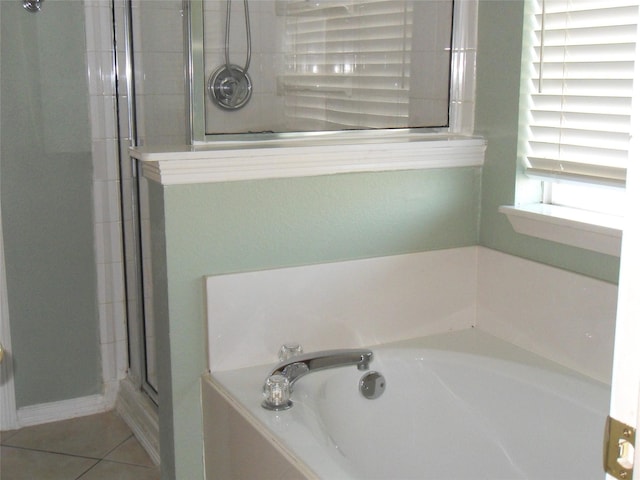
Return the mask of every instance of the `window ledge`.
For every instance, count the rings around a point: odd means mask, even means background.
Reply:
[[[623,219],[622,217],[591,212],[560,206],[544,204],[532,204],[519,206],[501,206],[498,210],[506,215],[515,231],[519,233],[614,256],[620,256]]]

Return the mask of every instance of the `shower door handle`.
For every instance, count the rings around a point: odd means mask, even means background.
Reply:
[[[4,356],[4,348],[1,342],[0,344],[0,362],[1,364]]]

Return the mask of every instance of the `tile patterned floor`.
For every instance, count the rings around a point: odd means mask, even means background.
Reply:
[[[159,480],[160,472],[134,437],[128,427],[114,411],[106,413],[24,428],[13,431],[0,432],[0,479],[6,480]]]

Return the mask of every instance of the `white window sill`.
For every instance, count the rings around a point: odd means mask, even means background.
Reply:
[[[560,206],[544,204],[532,204],[520,206],[500,206],[499,211],[505,214],[516,232],[527,235],[615,256],[620,256],[620,248],[622,235],[623,221],[622,217],[596,213]]]

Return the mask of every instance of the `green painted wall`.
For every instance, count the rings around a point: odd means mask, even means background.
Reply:
[[[161,441],[165,463],[164,478],[202,478],[199,375],[206,370],[206,338],[205,303],[202,277],[208,275],[379,256],[480,244],[491,248],[610,281],[617,280],[618,259],[519,235],[498,210],[499,205],[515,203],[517,182],[523,181],[517,170],[522,1],[480,1],[476,133],[484,135],[488,142],[485,167],[481,170],[475,168],[348,175],[188,186],[152,187],[154,215],[167,229],[155,232],[159,258],[153,262],[159,291],[166,290],[166,302],[156,307],[161,313],[156,320],[161,351],[174,352],[160,361]]]
[[[480,245],[607,281],[617,283],[619,266],[618,258],[518,234],[514,232],[506,216],[497,211],[500,205],[513,205],[516,200],[516,182],[519,195],[527,187],[523,184],[526,180],[518,169],[518,130],[522,29],[524,2],[520,0],[480,0],[479,7],[477,74],[476,133],[485,137],[488,143],[483,170],[482,206],[480,236]]]
[[[36,15],[25,13],[20,2],[4,2],[0,3],[1,66],[0,186],[6,270],[16,401],[18,407],[76,398],[101,393],[101,377],[96,279],[93,230],[92,164],[88,118],[88,90],[86,82],[84,13],[75,1],[60,1],[45,5],[46,12]]]
[[[199,377],[206,369],[206,327],[203,276],[215,274],[309,264],[475,245],[478,240],[480,168],[355,174],[289,179],[162,187],[156,184],[151,184],[152,223],[160,225],[152,231],[154,247],[154,293],[167,291],[165,303],[161,298],[155,306],[159,351],[166,352],[159,360],[161,442],[164,478],[202,478],[202,432]]]

